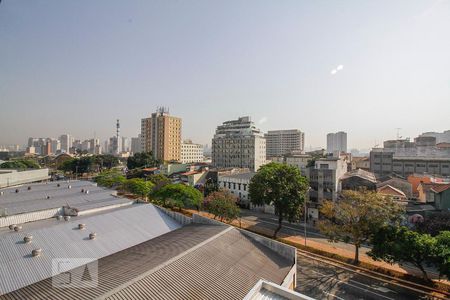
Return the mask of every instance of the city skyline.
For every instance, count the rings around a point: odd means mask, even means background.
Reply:
[[[450,63],[446,56],[450,51],[449,1],[403,1],[335,3],[315,2],[258,3],[252,2],[211,3],[200,1],[192,3],[150,3],[102,1],[86,4],[80,3],[3,1],[0,5],[0,39],[7,42],[0,49],[0,144],[25,144],[28,137],[57,137],[65,132],[82,139],[96,137],[104,140],[114,135],[116,118],[121,120],[122,136],[135,137],[140,131],[140,120],[148,116],[159,106],[169,106],[170,113],[183,119],[183,139],[189,138],[198,143],[210,145],[216,127],[224,121],[250,115],[260,130],[299,129],[305,133],[305,147],[326,147],[326,133],[340,131],[348,132],[348,148],[368,149],[388,139],[395,139],[399,127],[401,136],[413,138],[423,132],[449,130],[445,113],[450,110],[450,92],[448,88]],[[432,117],[424,114],[424,105],[434,108]]]

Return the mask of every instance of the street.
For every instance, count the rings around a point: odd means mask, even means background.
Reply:
[[[349,270],[343,266],[338,266],[334,263],[304,255],[302,252],[298,252],[297,275],[297,291],[311,297],[318,299],[336,299],[341,300],[364,299],[385,299],[392,300],[403,299],[407,300],[416,299],[446,299],[443,297],[432,297],[421,291],[413,288],[403,287],[395,283],[389,282],[375,278],[369,275],[365,275],[360,272]]]

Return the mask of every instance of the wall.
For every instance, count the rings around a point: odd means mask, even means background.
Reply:
[[[20,171],[14,170],[2,170],[2,173],[0,173],[0,188],[22,184],[45,180],[49,179],[48,169],[37,169],[35,170]]]

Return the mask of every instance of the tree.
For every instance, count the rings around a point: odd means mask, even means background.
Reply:
[[[278,217],[278,226],[274,232],[273,237],[276,238],[277,234],[282,227],[283,220],[286,219],[290,222],[297,220],[301,212],[301,208],[308,190],[308,181],[305,177],[301,176],[300,172],[298,168],[278,163],[273,162],[261,167],[251,180],[249,186],[249,197],[252,204],[257,205],[274,205],[275,212]]]
[[[154,184],[154,186],[152,192],[155,192],[159,190],[165,186],[171,183],[171,180],[166,176],[162,174],[154,174],[147,176],[147,180],[148,180]]]
[[[96,178],[95,176],[94,180],[98,185],[110,188],[116,188],[120,187],[125,183],[126,179],[120,171],[116,170],[109,170],[101,172]]]
[[[153,156],[151,152],[143,152],[141,153],[136,153],[132,156],[128,158],[127,163],[127,168],[130,170],[137,168],[150,167],[158,167],[159,165],[159,161],[153,158]]]
[[[399,222],[402,214],[403,210],[398,204],[388,197],[383,196],[375,192],[366,190],[354,191],[347,190],[342,193],[343,198],[337,201],[325,201],[320,210],[321,215],[324,219],[319,221],[319,229],[324,234],[332,241],[336,242],[340,240],[346,243],[352,243],[355,247],[355,252],[354,263],[359,264],[359,250],[362,244],[368,241],[371,237],[378,229],[387,224]]]
[[[450,280],[450,231],[443,231],[438,235],[436,237],[436,256],[434,259],[434,263],[439,270],[440,276],[445,275]]]
[[[208,178],[205,183],[203,188],[204,196],[207,196],[214,192],[215,192],[219,191],[219,187],[217,181],[212,178]]]
[[[192,187],[182,184],[170,184],[166,185],[159,190],[154,193],[153,196],[158,199],[162,201],[164,206],[176,207],[180,208],[189,207],[195,207],[199,210],[202,202],[203,196],[198,190]]]
[[[428,277],[424,267],[425,265],[430,264],[436,261],[437,239],[428,234],[423,234],[410,230],[403,226],[399,227],[390,225],[382,228],[373,236],[372,240],[373,246],[372,250],[367,254],[375,260],[382,260],[389,263],[397,263],[401,264],[406,263],[410,263],[420,269],[423,275],[424,279],[428,280]]]
[[[40,167],[34,160],[22,159],[15,159],[17,160],[12,160],[4,162],[0,166],[1,169],[15,169],[19,170],[34,169],[39,169]]]
[[[204,202],[204,206],[208,211],[214,215],[214,219],[218,216],[222,222],[224,219],[229,223],[238,218],[240,214],[240,210],[237,204],[237,199],[228,189],[223,191],[217,191],[213,192],[206,198]]]
[[[427,233],[433,236],[437,236],[442,231],[450,231],[450,212],[437,212],[439,213],[434,213],[427,217],[425,219],[422,223],[418,223],[416,226],[418,231],[422,233]]]
[[[129,179],[125,181],[124,180],[123,187],[125,190],[137,195],[142,196],[140,197],[146,198],[147,196],[151,191],[154,185],[152,182],[144,180],[145,179],[136,178],[132,178],[134,179]]]

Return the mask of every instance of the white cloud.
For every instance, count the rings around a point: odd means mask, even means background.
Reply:
[[[262,117],[258,122],[259,124],[263,124],[267,122],[268,118],[267,120],[267,117]]]
[[[338,70],[335,69],[331,70],[330,74],[333,75],[334,75],[338,72],[336,71]]]
[[[343,65],[339,65],[336,69],[338,71],[342,70],[344,66]]]

